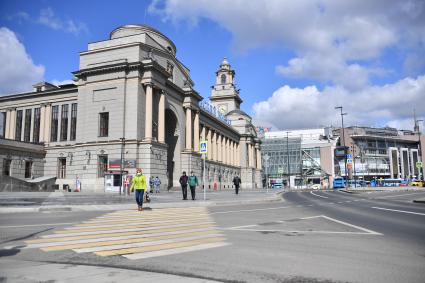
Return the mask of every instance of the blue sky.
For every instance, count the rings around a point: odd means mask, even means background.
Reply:
[[[182,0],[140,1],[25,1],[0,1],[0,46],[0,94],[14,93],[31,89],[31,84],[40,79],[56,83],[72,79],[71,72],[78,69],[79,60],[78,53],[87,49],[87,43],[107,39],[113,28],[130,23],[142,23],[150,25],[167,35],[177,45],[177,56],[190,70],[196,88],[202,96],[208,97],[219,64],[225,55],[236,72],[236,81],[244,101],[242,108],[253,117],[255,123],[277,129],[305,128],[329,125],[339,125],[339,117],[333,107],[343,105],[347,114],[347,123],[354,125],[383,126],[387,125],[409,129],[413,128],[413,108],[420,119],[425,116],[425,1],[378,0],[374,1],[353,0],[341,1],[322,0],[294,1],[275,0],[231,1]]]

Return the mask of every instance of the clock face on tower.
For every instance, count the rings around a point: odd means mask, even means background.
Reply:
[[[227,105],[223,104],[224,105],[220,105],[219,108],[220,113],[225,114],[227,111]]]

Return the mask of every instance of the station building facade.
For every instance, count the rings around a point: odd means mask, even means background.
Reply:
[[[7,143],[14,143],[15,151],[2,150],[1,174],[19,178],[38,178],[44,176],[57,176],[56,185],[75,188],[77,178],[85,191],[102,191],[107,187],[115,188],[120,186],[121,172],[134,176],[136,168],[141,167],[147,177],[158,176],[164,187],[178,186],[182,171],[193,172],[202,180],[203,170],[201,155],[199,149],[200,141],[205,140],[208,144],[205,169],[206,187],[231,187],[233,176],[240,175],[243,188],[261,187],[261,158],[260,143],[250,117],[239,108],[242,100],[234,82],[235,72],[225,58],[216,73],[216,81],[208,102],[196,91],[188,68],[176,58],[177,49],[173,42],[160,32],[146,25],[126,25],[112,31],[109,39],[88,44],[88,50],[80,53],[79,69],[73,73],[75,83],[57,86],[44,82],[35,85],[32,92],[0,96],[0,137]],[[37,155],[32,154],[27,148],[32,144],[37,147]],[[19,170],[27,160],[27,170]]]

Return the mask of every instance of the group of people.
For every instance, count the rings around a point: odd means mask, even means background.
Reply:
[[[131,187],[130,188],[130,192],[134,192],[132,191],[135,190],[135,194],[136,202],[138,206],[138,211],[143,211],[143,206],[144,198],[147,197],[147,184],[145,176],[142,173],[142,169],[137,168],[136,172],[136,176],[133,178]],[[183,197],[183,200],[187,200],[187,188],[189,185],[192,200],[195,200],[195,194],[196,186],[198,186],[198,179],[192,171],[190,176],[187,176],[185,171],[183,171],[183,175],[180,177],[179,182],[181,185]],[[160,186],[161,182],[157,175],[155,178],[151,177],[149,179],[150,192],[153,193],[153,188],[155,188],[156,193],[160,193]],[[237,176],[233,177],[233,183],[235,187],[235,193],[238,194],[241,183],[241,179]]]

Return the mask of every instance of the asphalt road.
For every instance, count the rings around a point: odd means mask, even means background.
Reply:
[[[119,255],[101,256],[94,253],[78,253],[70,249],[55,251],[44,251],[37,248],[27,248],[28,240],[35,239],[63,230],[99,216],[112,217],[104,212],[68,212],[26,213],[2,215],[0,219],[0,232],[1,238],[0,267],[2,258],[26,261],[55,262],[118,267],[129,269],[142,270],[229,282],[419,282],[423,283],[425,276],[425,205],[413,203],[412,199],[425,197],[425,191],[354,193],[312,191],[314,192],[290,192],[283,194],[283,202],[246,205],[222,206],[214,206],[207,209],[208,216],[215,224],[216,229],[222,234],[227,245],[214,248],[151,257],[140,259],[129,259]],[[185,218],[197,217],[189,208],[180,211],[175,216]],[[160,209],[149,212],[158,217],[167,209]],[[158,221],[170,221],[171,217],[169,213],[164,219]],[[191,236],[186,236],[180,240],[184,241]]]

